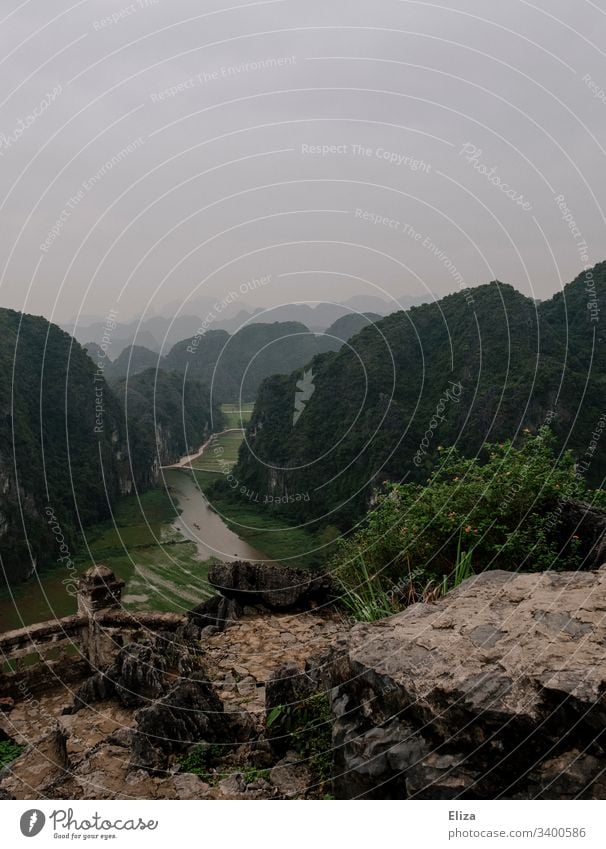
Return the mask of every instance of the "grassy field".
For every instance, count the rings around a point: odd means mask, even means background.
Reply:
[[[41,570],[37,578],[0,592],[0,631],[75,613],[76,599],[67,590],[74,577],[95,562],[104,564],[127,583],[123,592],[124,607],[133,610],[181,611],[190,609],[211,594],[206,579],[211,561],[199,561],[196,545],[182,537],[171,525],[179,513],[169,491],[160,488],[143,493],[139,498],[131,496],[119,500],[114,509],[113,519],[87,528],[81,544],[73,555],[73,570],[62,566]],[[215,510],[233,531],[271,559],[300,567],[320,567],[330,552],[328,547],[319,548],[334,536],[330,528],[312,534],[307,529],[295,528],[271,514],[259,503],[231,500],[229,496],[208,492],[213,482],[224,478],[235,463],[243,435],[242,429],[220,433],[200,459],[194,463],[193,475]],[[231,427],[239,427],[241,415],[247,421],[253,408],[240,411],[236,405],[222,405]]]
[[[188,609],[210,595],[206,579],[209,563],[198,560],[195,544],[182,538],[171,526],[177,515],[177,508],[166,490],[156,489],[145,493],[138,499],[132,497],[120,500],[114,512],[114,520],[86,529],[86,539],[92,555],[87,562],[104,562],[113,572],[127,582],[122,596],[126,609],[143,608],[164,611]]]
[[[204,471],[211,474],[227,474],[233,467],[237,461],[239,448],[244,438],[244,432],[243,428],[250,419],[253,406],[241,408],[234,404],[222,404],[221,408],[226,420],[226,430],[213,436],[209,444],[204,450],[202,456],[192,462],[193,469]]]
[[[192,462],[192,468],[212,473],[221,473],[225,470],[231,471],[237,460],[239,448],[243,440],[243,431],[239,430],[225,431],[213,437],[211,442],[204,450],[202,456]]]
[[[221,404],[221,410],[225,417],[226,422],[225,429],[238,428],[244,428],[250,419],[253,408],[252,403],[241,408],[235,404]]]
[[[190,609],[211,594],[206,580],[210,561],[199,561],[195,544],[184,539],[170,527],[177,514],[169,494],[162,489],[147,491],[139,497],[121,498],[114,507],[114,519],[87,528],[77,555],[73,557],[74,568],[70,570],[65,567],[49,568],[39,572],[38,577],[0,593],[0,630],[7,630],[27,624],[72,614],[76,611],[76,600],[68,590],[75,574],[82,572],[94,562],[103,563],[127,583],[123,592],[124,608],[134,610],[182,611]]]

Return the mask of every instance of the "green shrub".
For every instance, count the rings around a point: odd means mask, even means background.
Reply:
[[[271,770],[267,768],[263,769],[251,767],[246,769],[242,773],[243,779],[246,784],[249,784],[258,780],[270,781],[269,780]]]
[[[529,571],[557,568],[578,569],[582,541],[575,534],[562,545],[562,519],[558,504],[568,499],[584,500],[599,506],[606,505],[605,492],[590,492],[576,471],[574,458],[568,451],[556,458],[550,429],[544,427],[535,435],[526,432],[518,446],[511,441],[486,445],[481,456],[465,460],[455,449],[439,449],[440,463],[424,486],[413,484],[390,485],[359,531],[341,543],[331,565],[343,589],[343,603],[359,619],[380,618],[393,603],[402,606],[421,597],[436,597],[471,575],[471,559],[477,572],[490,568]]]
[[[195,774],[204,777],[208,777],[210,771],[227,753],[227,746],[210,745],[202,742],[193,749],[181,760],[180,764],[182,771]]]
[[[395,601],[393,589],[387,589],[380,577],[370,572],[366,561],[362,553],[358,552],[353,568],[348,570],[337,570],[335,574],[336,580],[342,591],[341,602],[348,610],[355,620],[369,622],[386,617],[396,612],[398,608]]]
[[[293,705],[279,705],[273,708],[268,715],[266,724],[268,729],[279,719],[288,731],[292,748],[306,760],[321,787],[331,780],[333,769],[334,755],[332,745],[332,715],[329,698],[326,693],[316,693]]]
[[[24,750],[26,746],[18,744],[11,740],[4,741],[0,741],[0,769],[16,759]]]

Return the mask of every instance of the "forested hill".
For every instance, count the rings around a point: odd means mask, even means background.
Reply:
[[[11,580],[23,578],[44,561],[60,555],[48,525],[49,510],[58,519],[67,545],[73,551],[77,527],[108,516],[109,503],[121,492],[146,484],[148,471],[145,467],[134,470],[134,481],[124,451],[125,445],[119,404],[101,377],[95,378],[96,367],[79,344],[66,333],[43,318],[0,309],[0,551],[4,573]]]
[[[159,464],[172,461],[191,447],[200,447],[212,422],[208,390],[193,381],[184,381],[183,376],[145,371],[113,390],[80,344],[48,320],[0,308],[0,583],[6,579],[11,583],[31,575],[35,567],[58,562],[59,557],[73,556],[81,546],[80,528],[110,516],[110,507],[119,495],[145,489],[155,483]],[[221,425],[220,412],[214,409],[215,424]],[[49,518],[57,519],[51,529]],[[128,412],[122,407],[126,399]]]
[[[156,368],[171,372],[178,372],[212,387],[212,398],[215,403],[227,402],[238,403],[240,398],[247,402],[254,400],[261,381],[270,375],[288,373],[306,363],[317,354],[338,348],[354,334],[380,317],[376,314],[350,313],[341,317],[323,333],[315,334],[299,322],[287,321],[268,323],[253,323],[243,326],[232,335],[224,330],[208,329],[205,333],[188,338],[175,344],[165,357],[136,344],[123,350],[114,363],[105,358],[105,374],[110,383],[150,368]],[[95,343],[86,343],[94,359],[99,350]]]
[[[161,361],[160,355],[142,346],[137,345],[133,345],[124,349],[120,354],[113,362],[106,358],[105,363],[106,378],[111,382],[128,376],[132,376],[149,369],[155,369]],[[92,358],[96,358],[91,354]]]
[[[496,441],[550,423],[560,445],[572,448],[580,460],[594,441],[585,476],[594,487],[600,485],[606,472],[606,436],[601,444],[593,438],[604,411],[606,359],[604,331],[598,306],[606,303],[606,262],[583,274],[550,300],[539,304],[504,283],[494,282],[389,316],[362,330],[337,352],[315,357],[308,366],[287,376],[273,376],[262,383],[235,474],[244,491],[269,495],[275,509],[297,518],[336,522],[345,528],[365,510],[374,489],[385,480],[424,480],[435,462],[438,445],[456,445],[465,454],[474,455],[485,441]]]
[[[187,373],[188,377],[200,380],[211,387],[213,402],[233,402],[254,400],[259,385],[264,378],[276,373],[288,373],[307,362],[317,353],[340,346],[341,341],[327,336],[317,336],[304,325],[297,322],[277,322],[269,324],[248,324],[230,336],[226,331],[210,329],[203,334],[177,343],[161,362],[160,368]]]
[[[177,461],[182,456],[193,453],[204,443],[212,431],[220,431],[224,425],[224,417],[217,405],[211,408],[209,389],[196,380],[184,380],[182,375],[152,368],[115,383],[114,390],[124,405],[124,419],[131,455],[136,450],[138,464],[146,464],[151,457],[155,471],[162,465],[168,465]]]

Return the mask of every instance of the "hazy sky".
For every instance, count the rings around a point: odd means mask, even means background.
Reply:
[[[61,319],[117,312],[118,320],[161,312],[171,303],[184,313],[195,312],[193,300],[236,292],[247,303],[262,305],[299,300],[338,300],[357,292],[399,296],[427,291],[436,296],[498,278],[535,297],[546,298],[590,264],[606,258],[606,52],[606,5],[603,0],[448,0],[429,3],[406,0],[275,0],[231,4],[224,0],[102,0],[1,0],[0,191],[2,214],[0,305]],[[247,281],[270,278],[252,293]]]

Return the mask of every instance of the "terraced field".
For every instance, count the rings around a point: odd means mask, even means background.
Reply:
[[[191,468],[218,474],[227,474],[233,467],[237,460],[239,448],[243,440],[243,431],[239,429],[222,432],[214,436],[204,450],[201,456],[192,461]]]

